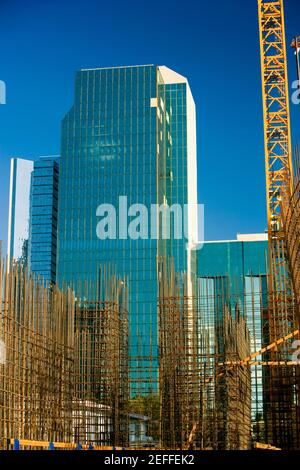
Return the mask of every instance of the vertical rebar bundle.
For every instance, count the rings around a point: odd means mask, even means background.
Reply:
[[[292,283],[292,294],[290,289],[286,289],[286,294],[287,298],[292,297],[289,303],[293,305],[293,317],[288,324],[288,328],[293,329],[299,329],[300,321],[300,228],[300,149],[298,144],[294,151],[295,173],[293,184],[293,191],[291,195],[288,193],[283,193],[282,198],[282,218],[289,272]],[[289,398],[292,405],[293,415],[290,419],[293,423],[293,432],[291,436],[293,449],[300,449],[300,378],[299,367],[292,368],[293,382],[294,386]],[[286,355],[287,360],[291,358],[292,344],[291,340]],[[286,408],[290,405],[287,403]]]
[[[249,449],[251,444],[251,390],[250,367],[239,364],[250,353],[250,338],[245,319],[241,315],[237,306],[233,316],[228,304],[229,300],[223,288],[222,283],[218,282],[220,290],[210,298],[210,294],[199,290],[197,298],[187,296],[187,285],[188,279],[186,274],[175,274],[172,259],[160,258],[159,266],[159,359],[161,414],[161,446],[172,449],[183,448],[226,450]]]
[[[159,394],[154,394],[152,389],[129,400],[127,283],[108,270],[102,269],[95,285],[84,286],[87,290],[96,292],[94,301],[76,298],[70,288],[63,292],[40,279],[30,276],[21,264],[0,262],[1,309],[0,314],[0,437],[4,446],[8,439],[16,438],[43,441],[79,442],[86,445],[134,447],[144,445],[158,445],[167,449],[203,449],[226,450],[249,449],[254,436],[261,442],[273,443],[274,436],[288,448],[297,448],[299,423],[298,380],[297,367],[289,363],[294,335],[263,353],[257,352],[256,334],[261,338],[262,346],[268,343],[262,334],[270,328],[263,324],[269,320],[265,289],[266,279],[248,279],[248,288],[243,291],[226,277],[199,278],[193,296],[188,295],[188,277],[186,273],[175,273],[172,259],[163,257],[158,260],[159,280],[158,319],[159,353]],[[256,403],[251,403],[251,394],[254,390]],[[257,365],[252,362],[250,351],[258,361]]]
[[[29,275],[22,264],[0,261],[0,287],[1,299],[0,322],[0,437],[4,446],[11,439],[21,439],[38,441],[76,443],[86,444],[124,446],[128,444],[128,347],[127,288],[126,283],[102,270],[98,281],[96,299],[92,302],[75,299],[73,291],[67,288],[64,292],[40,279]]]
[[[217,450],[245,450],[250,448],[251,434],[251,375],[249,366],[241,364],[242,360],[250,353],[250,336],[246,321],[240,310],[239,302],[245,298],[245,293],[232,292],[228,285],[228,279],[220,277],[199,279],[198,294],[197,300],[198,304],[197,308],[199,348],[199,370],[201,378],[201,417],[199,427],[199,437],[201,448]]]
[[[172,260],[160,258],[159,263],[159,301],[158,305],[159,317],[159,364],[161,412],[161,443],[163,447],[173,449],[182,448],[188,440],[190,432],[195,422],[199,422],[200,398],[200,379],[197,356],[197,332],[195,319],[194,299],[187,297],[187,275],[176,276]]]
[[[1,355],[0,362],[0,436],[2,440],[14,438],[54,441],[70,441],[72,437],[72,406],[74,353],[73,349],[74,331],[74,296],[70,290],[64,293],[27,274],[22,265],[11,263],[8,270],[8,264],[0,260],[0,293],[1,297],[0,326]]]
[[[236,363],[240,362],[249,355],[250,349],[250,336],[247,328],[245,319],[241,317],[240,312],[236,309],[236,318],[233,319],[230,311],[225,304],[222,319],[216,323],[216,353],[215,357],[216,365],[216,374],[215,378],[217,411],[216,416],[218,424],[218,450],[246,450],[250,448],[251,436],[251,392],[250,371],[248,365],[238,365],[230,366],[230,362]]]
[[[126,446],[128,442],[128,349],[127,288],[125,282],[118,279],[115,275],[109,277],[106,272],[102,272],[97,290],[97,299],[93,302],[77,300],[75,318],[75,391],[73,407],[74,427],[74,434],[75,440],[84,444],[91,444],[103,446]]]

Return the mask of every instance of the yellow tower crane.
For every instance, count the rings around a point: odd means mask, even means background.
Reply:
[[[265,326],[264,335],[264,340],[271,343],[278,338],[288,335],[292,330],[297,328],[293,292],[291,278],[289,274],[286,242],[283,227],[283,208],[286,200],[288,202],[293,190],[293,172],[288,80],[285,31],[284,10],[283,0],[258,0],[263,108],[265,156],[267,211],[269,247],[269,292],[268,313],[263,322]],[[295,373],[292,367],[282,367],[269,370],[266,379],[265,387],[267,391],[269,404],[267,410],[267,431],[269,443],[285,449],[293,449],[299,445],[298,438],[297,408],[295,397],[296,382]],[[285,343],[280,347],[267,354],[266,362],[284,362],[289,360],[289,345]],[[290,427],[291,421],[295,426]]]
[[[261,61],[264,131],[266,179],[267,209],[268,228],[270,247],[270,272],[272,283],[272,290],[276,296],[277,303],[282,301],[277,295],[285,291],[286,267],[284,236],[282,228],[282,216],[281,209],[283,196],[292,193],[293,181],[292,153],[288,85],[284,13],[283,0],[258,0]]]
[[[239,365],[265,365],[269,371],[265,377],[266,423],[268,443],[284,449],[294,449],[299,447],[299,417],[295,398],[296,382],[296,363],[290,360],[290,343],[299,333],[295,316],[293,291],[288,269],[287,254],[282,213],[283,199],[289,199],[293,190],[293,176],[292,153],[287,64],[284,11],[283,0],[258,0],[258,6],[263,106],[267,210],[269,249],[269,291],[268,316],[262,320],[268,329],[263,332],[265,347],[247,358]],[[194,423],[185,448],[192,445],[197,431],[198,423]],[[255,363],[254,358],[262,354],[267,355],[265,360]],[[296,424],[291,427],[291,422]]]

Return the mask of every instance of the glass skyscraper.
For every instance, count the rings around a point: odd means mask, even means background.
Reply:
[[[132,386],[132,393],[142,393],[143,386],[148,390],[157,388],[157,255],[168,254],[174,257],[176,271],[187,271],[191,276],[195,271],[194,257],[190,247],[197,241],[197,210],[196,124],[194,101],[186,78],[163,66],[136,66],[80,70],[76,75],[74,104],[63,120],[59,191],[58,254],[58,283],[72,285],[78,290],[78,285],[97,280],[99,266],[112,264],[118,273],[127,277],[129,286],[129,346]],[[171,237],[166,240],[159,240],[150,234],[156,230],[150,220],[151,204],[158,204],[164,207],[175,204],[188,206],[185,220],[186,237],[175,236],[176,224],[171,222]],[[104,203],[108,213],[113,206],[118,214],[112,230],[116,229],[116,238],[99,239],[97,228],[105,213],[97,208]],[[136,217],[145,211],[135,204],[144,205],[148,212],[148,224],[142,223],[137,228]],[[134,236],[128,236],[127,224],[136,223]],[[80,295],[93,299],[95,292],[81,289]],[[120,217],[120,213],[125,206],[128,211],[127,221]]]
[[[59,173],[58,156],[52,157],[39,157],[36,161],[17,158],[11,159],[9,208],[8,239],[8,258],[21,261],[34,274],[41,276],[46,280],[54,283],[56,279],[56,259],[58,207],[58,177]]]
[[[9,205],[8,236],[7,249],[8,259],[22,260],[25,265],[27,264],[28,252],[29,223],[30,193],[31,175],[33,168],[33,161],[17,158],[12,158],[10,166],[10,182]]]
[[[41,157],[35,161],[31,179],[30,204],[30,220],[29,243],[29,268],[31,272],[42,277],[47,281],[55,283],[56,279],[56,254],[57,247],[58,195],[59,163],[58,157]]]

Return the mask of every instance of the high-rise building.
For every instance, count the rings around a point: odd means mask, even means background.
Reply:
[[[199,325],[206,324],[209,338],[208,342],[211,346],[211,353],[215,354],[215,342],[222,338],[215,339],[215,332],[222,321],[222,317],[228,310],[234,319],[238,315],[245,317],[250,333],[250,341],[251,353],[258,351],[264,346],[268,340],[263,331],[267,332],[264,315],[268,305],[267,272],[268,274],[268,234],[252,234],[250,235],[238,235],[237,240],[227,241],[205,242],[202,249],[197,252],[198,304]],[[251,366],[252,426],[252,434],[258,441],[264,439],[264,421],[265,399],[263,369],[262,365]],[[262,360],[261,356],[257,356],[257,361]],[[223,350],[221,345],[218,350]]]
[[[29,224],[30,191],[31,175],[33,168],[33,161],[31,161],[19,158],[12,158],[10,166],[10,179],[9,202],[8,238],[7,249],[8,259],[22,260],[25,265],[27,264],[28,250]]]
[[[157,352],[158,347],[157,330],[157,256],[161,254],[173,255],[176,271],[187,271],[190,275],[196,271],[195,258],[190,246],[197,241],[197,210],[196,126],[195,107],[187,79],[164,66],[138,66],[92,69],[85,69],[78,72],[76,78],[74,104],[63,120],[59,191],[58,258],[58,282],[72,285],[79,291],[79,284],[84,287],[80,294],[92,299],[95,295],[92,290],[88,291],[86,281],[96,280],[101,265],[113,264],[118,273],[127,277],[129,286],[129,346],[132,386],[132,393],[142,393],[142,387],[155,389],[157,385]],[[180,214],[175,220],[177,208],[173,208],[170,235],[161,235],[165,240],[157,239],[157,221],[160,217],[160,211],[175,204],[187,207],[185,221],[185,237],[180,236]],[[151,207],[157,204],[162,205],[161,210]],[[161,218],[159,228],[164,226]],[[107,233],[103,237],[103,227]]]
[[[34,162],[34,166],[32,174],[30,200],[30,219],[29,242],[29,268],[32,273],[41,276],[46,280],[55,283],[56,279],[56,252],[57,248],[58,192],[59,168],[59,161],[57,156],[51,157],[41,157]]]

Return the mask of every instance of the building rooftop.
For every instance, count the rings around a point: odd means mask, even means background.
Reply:
[[[111,69],[128,68],[146,67],[154,66],[154,64],[140,64],[142,65],[138,65],[120,66],[103,67],[89,68],[83,68],[79,70],[81,71],[89,71],[102,70]]]
[[[234,240],[222,240],[204,241],[204,243],[227,243],[248,242],[267,241],[268,241],[268,234],[266,233],[257,233],[255,234],[237,234],[237,238]]]

